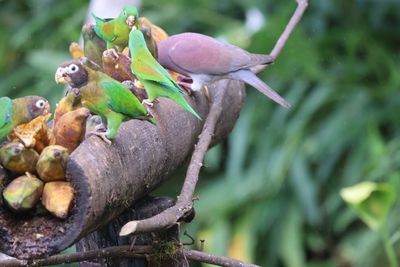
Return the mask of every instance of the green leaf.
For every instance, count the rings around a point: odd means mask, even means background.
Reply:
[[[305,261],[305,257],[303,247],[303,238],[304,230],[302,226],[303,222],[303,218],[298,208],[293,204],[286,212],[285,218],[282,223],[281,234],[280,238],[279,249],[280,255],[284,263],[284,266],[291,267],[301,267],[306,266]]]
[[[350,205],[361,219],[373,230],[380,230],[384,225],[389,211],[395,200],[395,191],[389,184],[383,183],[379,184],[366,181],[353,186],[342,189],[340,193],[341,197]]]

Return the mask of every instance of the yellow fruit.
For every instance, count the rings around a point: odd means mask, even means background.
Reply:
[[[0,162],[6,169],[18,174],[22,174],[26,172],[35,172],[35,167],[39,157],[39,155],[34,149],[25,147],[21,143],[17,142],[13,142],[7,144],[0,148]]]
[[[70,210],[72,206],[74,194],[74,191],[69,182],[50,182],[45,184],[42,197],[42,203],[45,208],[56,217],[63,219],[67,218]]]

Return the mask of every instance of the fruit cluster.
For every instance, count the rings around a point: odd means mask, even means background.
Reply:
[[[76,104],[78,97],[72,89],[58,104],[55,112],[54,119],[49,122],[50,114],[41,115],[29,122],[15,127],[8,136],[9,141],[0,148],[0,163],[7,171],[7,177],[0,181],[3,185],[2,194],[5,205],[16,212],[21,212],[32,210],[40,204],[53,215],[63,219],[67,218],[73,203],[74,193],[73,187],[65,180],[67,163],[69,156],[84,138],[87,118],[90,116],[90,112]]]

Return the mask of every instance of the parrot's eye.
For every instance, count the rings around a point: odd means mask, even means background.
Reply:
[[[60,158],[62,156],[60,151],[56,150],[55,152],[54,150],[54,157],[56,158]]]
[[[40,109],[43,109],[45,106],[45,101],[43,100],[38,100],[35,104],[36,107]]]
[[[14,154],[18,155],[21,154],[21,153],[23,149],[24,148],[22,144],[18,144],[18,146],[16,147],[14,147]]]
[[[77,65],[73,64],[72,64],[67,68],[69,69],[69,73],[73,73],[77,72],[79,68],[78,67]]]
[[[126,17],[127,15],[127,13],[124,9],[123,14],[123,16]]]

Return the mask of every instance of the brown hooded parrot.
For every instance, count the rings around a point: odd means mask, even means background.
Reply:
[[[13,100],[7,97],[0,97],[0,141],[3,141],[7,136],[13,129],[15,127],[21,124],[27,123],[39,116],[46,114],[50,112],[50,107],[49,103],[45,98],[38,96],[27,96],[25,97],[17,98]]]
[[[73,88],[78,88],[80,91],[82,105],[87,108],[93,113],[100,115],[107,124],[107,132],[93,132],[97,135],[110,144],[110,139],[114,139],[122,122],[135,118],[145,119],[155,124],[154,118],[150,118],[147,111],[133,93],[121,83],[113,79],[102,72],[90,68],[86,65],[84,60],[82,61],[72,60],[74,61],[68,61],[60,65],[56,72],[55,77],[57,83],[66,83]]]

